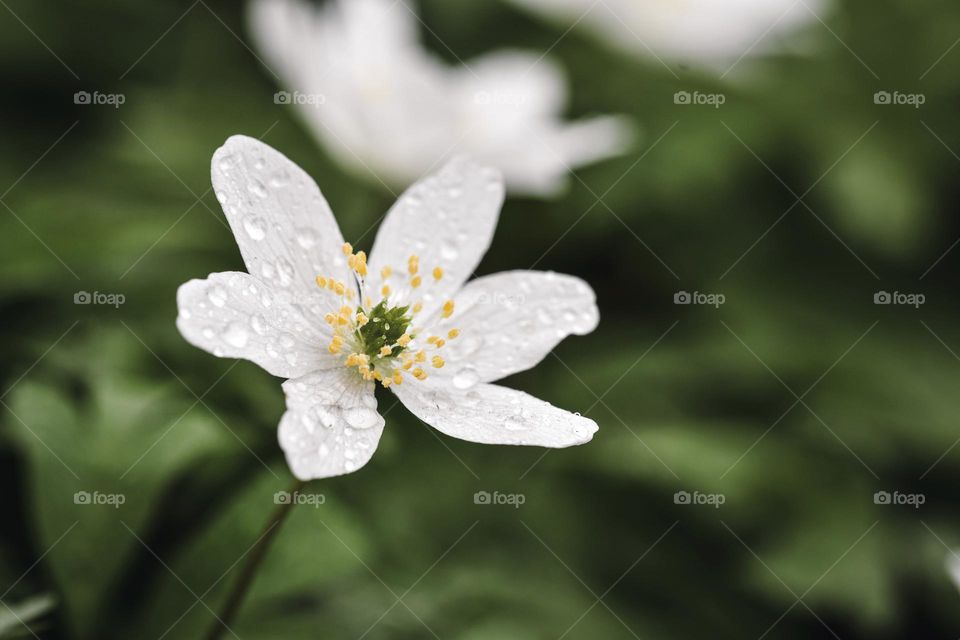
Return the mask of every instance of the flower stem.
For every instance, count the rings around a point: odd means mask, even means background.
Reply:
[[[229,630],[229,625],[237,613],[246,595],[254,581],[258,570],[273,540],[296,502],[294,496],[307,482],[297,479],[290,487],[287,492],[291,498],[285,502],[280,502],[270,517],[258,539],[250,550],[237,578],[233,585],[217,618],[214,622],[206,636],[207,640],[218,640],[225,630]]]

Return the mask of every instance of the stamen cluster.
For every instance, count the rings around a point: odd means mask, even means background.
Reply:
[[[390,305],[390,299],[395,293],[389,282],[393,277],[397,290],[394,300],[402,294],[413,294],[424,285],[418,255],[408,257],[405,282],[395,277],[392,267],[384,267],[381,271],[381,299],[375,305],[370,297],[364,295],[366,278],[368,271],[366,254],[362,251],[354,253],[351,244],[345,243],[342,248],[349,266],[356,276],[362,299],[357,305],[353,305],[354,288],[332,278],[317,276],[316,283],[322,288],[328,289],[340,297],[341,306],[337,312],[326,313],[325,320],[334,331],[327,349],[334,355],[347,354],[343,362],[348,368],[355,368],[364,380],[374,380],[386,387],[402,384],[406,373],[421,381],[429,377],[426,371],[427,361],[435,369],[441,369],[446,363],[439,353],[448,340],[456,339],[460,334],[460,329],[450,328],[444,336],[431,335],[421,342],[419,338],[423,328],[413,326],[413,321],[422,310],[424,304],[419,300],[410,305]],[[455,306],[453,300],[446,300],[441,309],[441,318],[446,319],[453,315]],[[442,267],[434,267],[430,273],[434,282],[439,282],[444,274]]]

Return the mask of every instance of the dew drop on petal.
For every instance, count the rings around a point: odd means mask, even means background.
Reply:
[[[506,418],[504,422],[504,426],[507,430],[512,431],[518,431],[526,429],[526,425],[520,416],[511,416]]]
[[[207,296],[210,302],[217,307],[223,307],[227,300],[227,293],[224,288],[217,285],[210,287],[207,293]]]
[[[370,428],[376,425],[378,421],[378,415],[376,411],[366,407],[353,407],[344,411],[344,417],[347,423],[353,427],[359,429],[363,429]]]
[[[442,244],[441,253],[442,258],[447,261],[452,261],[457,259],[459,255],[459,249],[455,243],[448,241]]]
[[[463,390],[469,389],[478,383],[480,378],[476,370],[471,367],[464,367],[456,372],[452,380],[453,386],[458,389]]]
[[[266,321],[263,316],[258,314],[253,316],[250,321],[251,327],[254,331],[256,333],[261,336],[266,335],[268,328]]]
[[[298,229],[296,235],[296,240],[300,247],[304,249],[311,249],[317,244],[317,237],[314,231],[310,229]]]
[[[256,241],[262,240],[266,236],[264,223],[261,218],[254,216],[249,216],[243,219],[243,227],[248,236],[252,239]]]
[[[243,348],[248,343],[248,333],[240,324],[233,322],[228,324],[221,336],[226,343],[235,348]]]

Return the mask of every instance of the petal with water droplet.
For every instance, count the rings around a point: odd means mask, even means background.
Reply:
[[[467,391],[458,390],[445,381],[433,377],[428,382],[390,387],[408,409],[423,421],[449,436],[477,443],[527,445],[559,448],[583,444],[591,440],[598,427],[592,420],[556,407],[525,393],[497,385],[479,383]]]
[[[293,474],[303,480],[335,476],[353,472],[368,462],[377,447],[385,422],[377,412],[373,383],[364,381],[342,366],[286,381],[283,386],[286,396],[287,410],[280,422],[278,438]]]

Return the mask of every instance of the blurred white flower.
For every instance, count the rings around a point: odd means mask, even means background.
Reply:
[[[403,0],[339,0],[320,8],[304,0],[253,0],[250,9],[250,26],[268,67],[280,77],[286,90],[277,101],[295,103],[300,115],[332,154],[342,163],[365,173],[372,173],[390,185],[407,185],[429,172],[452,154],[463,153],[502,170],[511,193],[548,196],[564,188],[570,169],[626,151],[634,132],[626,118],[607,116],[566,123],[560,117],[567,102],[566,83],[561,71],[543,56],[514,51],[497,51],[459,66],[448,66],[424,49],[418,40],[419,18]]]
[[[770,40],[817,19],[815,12],[822,8],[825,0],[511,0],[517,4],[569,26],[581,24],[593,29],[601,38],[626,50],[671,61],[691,63],[728,64],[752,53],[759,53],[768,49]]]
[[[434,175],[415,184],[392,206],[379,230],[367,265],[366,255],[346,245],[330,209],[313,179],[280,153],[254,139],[234,135],[215,153],[212,164],[213,184],[249,272],[222,272],[183,284],[178,291],[178,328],[187,341],[217,356],[248,359],[283,379],[288,409],[280,421],[279,440],[293,473],[302,480],[354,472],[371,458],[386,423],[376,410],[375,382],[390,388],[413,414],[447,435],[479,443],[564,447],[588,442],[597,429],[594,422],[523,393],[490,382],[535,366],[566,336],[593,331],[599,318],[592,289],[580,279],[560,274],[519,270],[468,280],[491,242],[505,191],[499,172],[457,157]]]
[[[955,585],[960,589],[960,557],[954,552],[951,553],[946,560],[946,567],[949,574]]]

